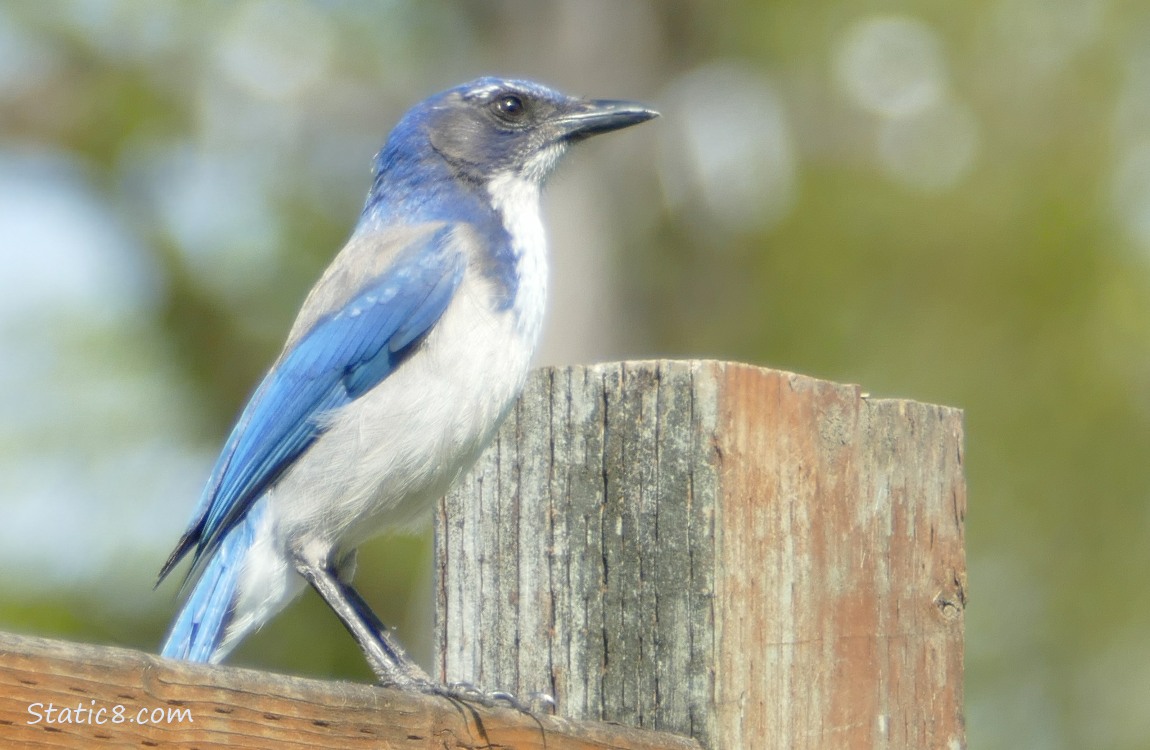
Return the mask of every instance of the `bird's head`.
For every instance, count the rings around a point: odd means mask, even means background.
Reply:
[[[569,144],[591,136],[635,125],[657,116],[658,112],[634,102],[574,98],[530,81],[482,78],[435,95],[410,110],[396,128],[393,137],[423,141],[461,177],[483,183],[502,175],[510,174],[541,184],[554,168]],[[424,144],[406,143],[407,148]]]

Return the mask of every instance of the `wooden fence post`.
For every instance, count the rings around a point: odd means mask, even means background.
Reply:
[[[517,692],[548,691],[557,698],[561,716],[597,719],[691,735],[711,750],[755,748],[889,748],[958,750],[965,747],[962,707],[965,485],[962,470],[962,416],[959,410],[907,401],[869,399],[856,387],[733,363],[656,361],[535,371],[519,404],[476,469],[442,502],[437,515],[437,669],[444,677]]]

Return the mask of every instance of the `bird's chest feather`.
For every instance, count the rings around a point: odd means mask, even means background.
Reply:
[[[470,264],[452,301],[415,352],[377,386],[331,416],[327,431],[300,460],[274,493],[284,524],[331,542],[366,535],[381,525],[405,526],[415,521],[481,453],[523,386],[541,332],[546,294],[546,263],[543,231],[536,212],[511,213],[508,232],[513,236],[515,295],[510,306],[502,304],[506,291],[502,281],[482,261]]]
[[[509,172],[497,177],[488,184],[488,191],[493,205],[499,214],[503,227],[510,239],[510,256],[506,262],[513,275],[510,289],[519,333],[534,346],[541,332],[546,303],[548,276],[546,237],[540,210],[540,190],[537,184]]]

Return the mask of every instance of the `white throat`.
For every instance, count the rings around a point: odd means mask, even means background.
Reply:
[[[534,347],[540,334],[546,305],[548,274],[547,243],[541,215],[541,186],[536,180],[527,179],[510,171],[496,176],[488,182],[487,189],[494,207],[499,213],[503,226],[510,236],[512,249],[516,259],[516,273],[518,284],[515,306],[519,319],[519,330]]]

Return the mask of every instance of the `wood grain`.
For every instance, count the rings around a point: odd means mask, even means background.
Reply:
[[[577,723],[560,718],[536,716],[505,708],[491,709],[446,699],[357,684],[317,681],[236,668],[189,664],[125,649],[87,645],[0,633],[0,748],[70,749],[146,747],[209,748],[382,748],[400,750],[503,748],[583,750],[699,750],[693,740],[597,723]]]
[[[692,735],[709,748],[964,748],[962,703],[965,485],[962,470],[962,414],[955,409],[901,400],[869,400],[855,387],[735,363],[655,361],[550,369],[534,373],[520,402],[480,464],[439,507],[437,538],[439,672],[445,676],[521,692],[543,690],[556,696],[562,714]]]

